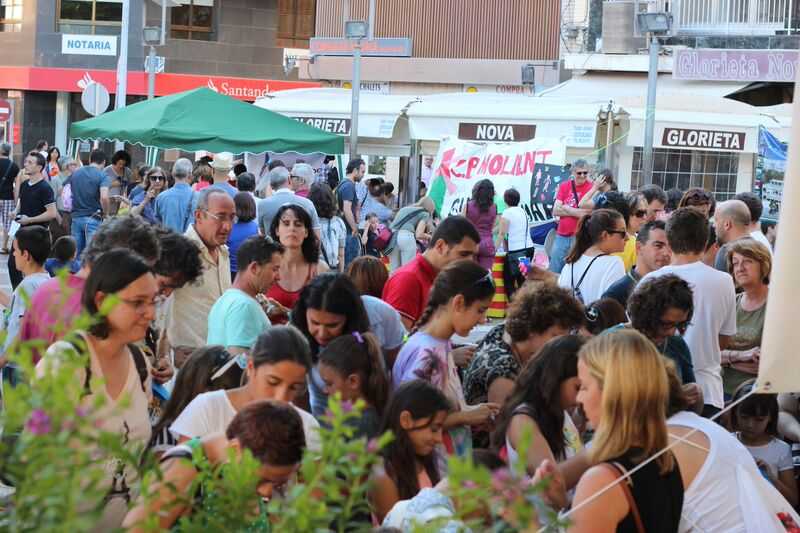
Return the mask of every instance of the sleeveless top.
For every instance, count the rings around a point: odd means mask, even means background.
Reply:
[[[579,432],[568,412],[564,411],[563,433],[566,444],[564,458],[556,458],[557,463],[575,456],[579,452],[583,450],[583,445],[581,441]],[[510,440],[506,435],[505,445],[507,457],[507,462],[510,468],[514,468],[517,463],[521,459],[518,452],[514,448]],[[519,414],[523,414],[533,419],[530,409],[527,404],[521,404],[516,407],[512,413],[512,418]]]
[[[280,281],[274,283],[267,292],[266,295],[268,298],[272,298],[288,309],[291,310],[299,298],[303,288],[316,276],[318,266],[315,264],[310,266],[307,276],[302,286],[297,291],[290,291],[285,289],[280,285]],[[272,320],[273,324],[286,324],[286,319],[282,320]]]
[[[664,475],[660,474],[658,462],[653,461],[634,473],[628,480],[630,491],[638,509],[646,533],[673,533],[677,531],[680,523],[684,496],[684,491],[679,466],[675,459],[673,470]],[[624,455],[604,462],[621,467],[626,473],[639,465],[632,458],[637,456],[642,450],[635,448],[631,448]],[[638,533],[633,514],[629,512],[616,528],[617,533]]]
[[[469,220],[474,224],[481,238],[481,241],[491,240],[495,221],[497,214],[497,208],[493,203],[486,212],[482,212],[474,201],[470,200],[467,204],[466,215]]]

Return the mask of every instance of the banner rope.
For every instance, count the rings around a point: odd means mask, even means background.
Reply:
[[[615,486],[619,483],[628,479],[636,472],[643,468],[650,463],[685,440],[695,433],[702,431],[698,428],[692,429],[681,438],[677,439],[672,443],[667,446],[629,471],[595,493],[578,505],[573,507],[568,511],[558,516],[565,519],[575,511],[587,505]],[[710,418],[709,420],[713,421],[739,404],[757,392],[754,390],[751,391],[730,404]],[[536,533],[543,533],[551,526],[547,524],[539,529]]]

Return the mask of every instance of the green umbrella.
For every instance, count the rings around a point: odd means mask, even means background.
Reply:
[[[71,124],[69,136],[74,139],[85,140],[101,139],[135,143],[150,147],[191,151],[230,152],[235,153],[252,152],[344,153],[344,138],[271,111],[223,95],[204,87],[136,103],[130,106]]]

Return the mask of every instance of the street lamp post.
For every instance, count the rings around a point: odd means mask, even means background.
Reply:
[[[640,32],[647,34],[649,39],[649,58],[647,104],[646,108],[645,127],[642,160],[642,172],[644,184],[653,184],[653,151],[656,97],[658,69],[658,58],[660,46],[658,37],[669,33],[672,22],[672,15],[668,13],[641,13],[636,16]]]
[[[368,24],[364,21],[347,21],[345,24],[345,37],[350,40],[354,41],[352,90],[351,113],[350,150],[350,159],[358,157],[358,122],[359,106],[360,84],[361,75],[360,71],[361,55],[361,42],[368,34]]]
[[[130,0],[122,0],[122,9],[121,20],[119,54],[116,75],[116,84],[115,109],[119,109],[125,107],[126,103],[127,89],[127,81],[128,67],[127,63],[128,57],[128,36],[130,17]]]
[[[149,50],[147,63],[148,83],[147,97],[149,101],[154,98],[155,86],[156,64],[156,53],[155,46],[161,44],[161,28],[151,26],[143,28],[143,41],[149,46]]]

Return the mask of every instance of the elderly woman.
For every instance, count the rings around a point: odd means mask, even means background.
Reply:
[[[308,199],[310,188],[313,183],[315,175],[314,170],[311,166],[305,163],[297,163],[292,168],[290,175],[290,186],[296,195]]]
[[[763,327],[765,321],[769,279],[773,260],[768,249],[762,244],[750,238],[735,241],[730,245],[727,260],[728,272],[733,276],[736,286],[742,290],[736,297],[736,311],[737,333],[731,339],[727,349],[722,351],[723,383],[725,393],[732,395],[741,383],[757,375]]]

